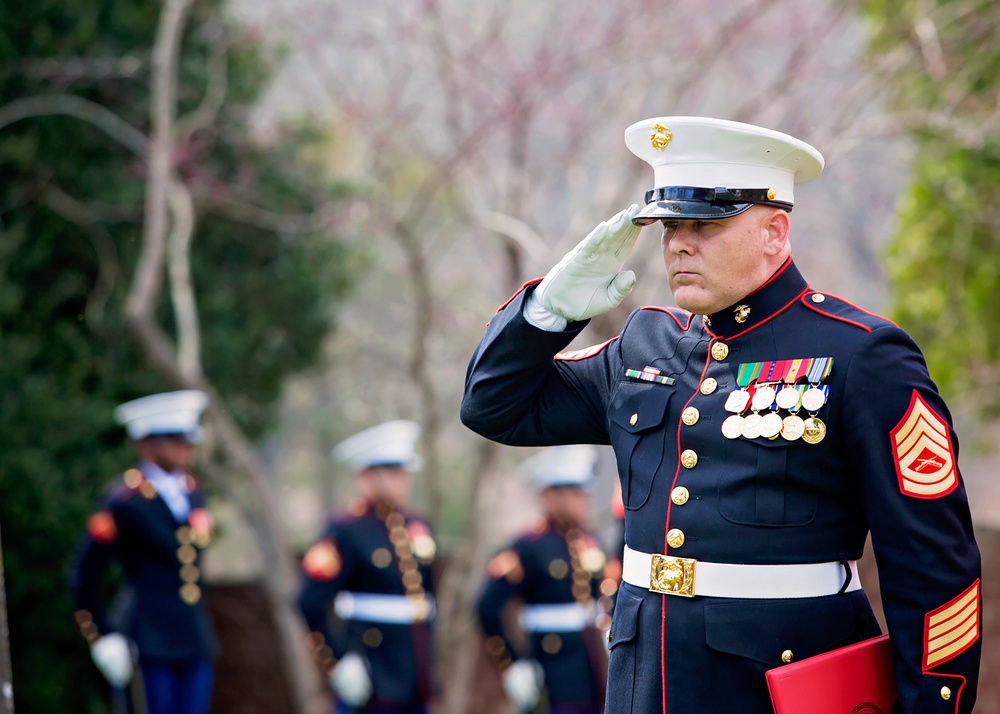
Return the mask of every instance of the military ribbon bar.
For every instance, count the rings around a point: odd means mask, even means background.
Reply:
[[[675,379],[660,374],[660,370],[650,367],[645,367],[642,371],[633,369],[625,369],[625,375],[627,378],[636,379],[643,381],[651,382],[664,385],[674,385]]]

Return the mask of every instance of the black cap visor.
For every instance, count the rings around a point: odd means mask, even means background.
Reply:
[[[778,207],[790,212],[792,207],[789,203],[771,200],[767,197],[770,189],[735,189],[719,188],[709,189],[698,187],[665,187],[646,192],[646,204],[632,220],[633,224],[644,226],[663,220],[717,220],[733,217],[749,209],[752,205],[759,204]]]

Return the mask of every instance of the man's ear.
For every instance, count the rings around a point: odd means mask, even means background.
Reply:
[[[782,209],[774,209],[764,219],[761,227],[767,234],[764,249],[765,255],[772,256],[777,256],[786,252],[788,248],[788,240],[790,228],[790,218],[787,212]]]

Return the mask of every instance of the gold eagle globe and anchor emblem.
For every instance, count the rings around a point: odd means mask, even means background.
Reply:
[[[735,308],[735,319],[737,323],[741,324],[747,321],[751,311],[749,305],[741,304]]]
[[[652,126],[653,132],[650,137],[650,141],[653,148],[658,151],[663,151],[672,140],[672,134],[670,130],[661,124],[657,123]]]

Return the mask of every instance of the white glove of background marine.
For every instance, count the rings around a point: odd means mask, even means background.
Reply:
[[[544,673],[539,663],[534,660],[521,659],[508,666],[502,673],[502,682],[504,691],[508,698],[522,711],[534,709],[539,700],[544,682]]]
[[[634,246],[641,228],[631,222],[639,208],[634,204],[609,219],[599,224],[548,273],[526,302],[523,313],[526,320],[539,329],[556,332],[564,330],[569,322],[584,320],[617,307],[633,288],[636,276],[631,270],[622,271],[623,265]]]
[[[335,666],[329,676],[329,681],[339,701],[349,707],[356,708],[360,707],[367,703],[371,696],[373,691],[372,683],[367,662],[361,655],[352,652],[345,655]]]
[[[122,689],[130,682],[133,672],[133,660],[129,641],[125,636],[119,633],[110,633],[99,638],[92,644],[90,652],[93,660],[98,669],[113,688]]]

